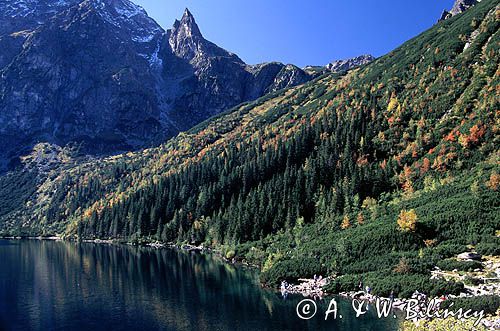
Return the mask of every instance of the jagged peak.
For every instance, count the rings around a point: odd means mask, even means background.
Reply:
[[[203,48],[208,42],[204,39],[192,13],[186,8],[180,21],[179,20],[175,20],[172,30],[169,31],[169,43],[175,54],[185,59],[192,60],[197,54],[201,54]]]
[[[188,8],[185,8],[183,15],[182,19],[183,17],[183,19],[186,18],[192,18],[194,21],[194,16],[192,14],[189,10]]]
[[[183,37],[191,37],[195,36],[202,37],[201,32],[196,22],[194,17],[187,7],[186,8],[180,21],[179,20],[175,20],[172,32],[173,35],[180,35]]]

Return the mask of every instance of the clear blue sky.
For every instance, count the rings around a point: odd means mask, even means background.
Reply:
[[[309,64],[324,65],[335,59],[345,58],[367,53],[380,56],[388,52],[432,26],[438,19],[443,9],[452,7],[454,0],[302,0],[132,0],[146,9],[149,14],[165,29],[170,28],[176,18],[180,19],[186,6],[192,12],[205,38],[238,55],[247,63],[254,64],[269,61],[278,61],[295,64],[302,67]]]

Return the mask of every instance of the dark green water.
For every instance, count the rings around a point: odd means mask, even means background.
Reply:
[[[302,297],[282,299],[281,294],[259,288],[256,271],[222,263],[218,258],[212,256],[165,249],[159,250],[116,245],[78,244],[74,243],[43,241],[10,241],[0,240],[0,330],[210,330],[396,330],[398,323],[395,319],[377,319],[373,311],[356,319],[349,301],[339,301],[339,314],[343,314],[343,319],[323,321],[329,299],[318,303],[318,314],[309,321],[300,320],[296,314],[296,306]]]

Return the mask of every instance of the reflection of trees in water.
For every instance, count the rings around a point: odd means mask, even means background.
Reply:
[[[203,306],[218,305],[222,304],[252,309],[248,306],[259,307],[262,301],[261,293],[255,287],[257,274],[253,271],[243,270],[221,262],[218,258],[208,255],[165,249],[159,250],[121,245],[106,245],[86,243],[80,244],[64,242],[27,241],[17,246],[20,256],[17,263],[21,263],[22,274],[34,280],[33,293],[29,293],[33,300],[40,294],[44,297],[42,301],[55,300],[53,304],[55,316],[63,316],[67,306],[75,303],[75,297],[83,311],[120,307],[118,311],[125,312],[143,302],[150,308],[146,312],[150,317],[170,325],[178,321],[184,324],[198,314],[201,319],[197,318],[195,323],[208,323],[202,319],[204,313]],[[100,302],[104,297],[113,302]],[[99,301],[102,307],[94,307]],[[33,306],[42,307],[42,302]],[[182,329],[187,325],[178,325]],[[39,316],[33,316],[34,321]]]
[[[254,270],[248,270],[225,263],[215,256],[165,249],[158,250],[150,248],[102,244],[35,241],[22,241],[5,248],[0,246],[0,261],[9,266],[1,274],[6,271],[20,277],[12,282],[7,294],[3,294],[6,290],[0,287],[0,295],[7,297],[0,299],[0,311],[11,311],[12,315],[21,316],[28,329],[45,329],[49,326],[64,327],[63,322],[69,328],[76,323],[83,323],[85,328],[105,330],[118,326],[136,329],[148,325],[147,329],[165,328],[179,330],[229,330],[242,329],[246,330],[285,329],[289,330],[320,329],[330,329],[339,324],[333,321],[325,325],[323,315],[308,322],[298,320],[294,306],[302,299],[294,296],[285,302],[277,292],[261,290],[257,282],[258,273]],[[358,321],[347,310],[341,328],[369,325],[371,330],[378,330],[373,325],[374,320]],[[9,304],[17,303],[15,307],[3,307],[1,302],[9,302],[8,297],[13,298]],[[388,330],[387,324],[378,322],[383,330]],[[348,303],[343,301],[342,306],[349,310]],[[327,310],[325,300],[321,311]]]

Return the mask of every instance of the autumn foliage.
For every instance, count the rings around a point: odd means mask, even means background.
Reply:
[[[406,232],[415,232],[416,230],[418,220],[417,215],[414,209],[410,209],[412,210],[403,210],[401,211],[397,220],[397,224],[398,224],[401,231]]]

